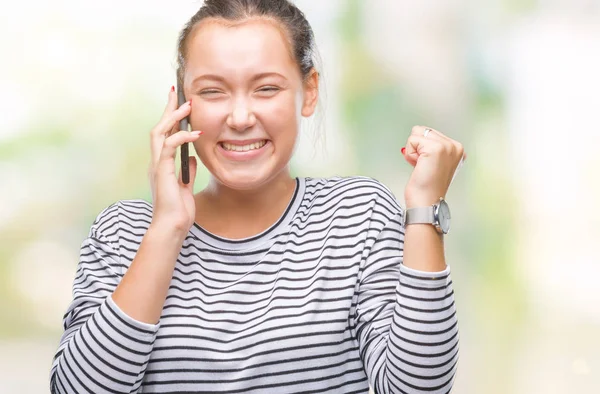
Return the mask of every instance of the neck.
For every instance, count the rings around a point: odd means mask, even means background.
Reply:
[[[239,190],[233,189],[211,178],[208,186],[196,196],[196,222],[211,233],[228,238],[244,238],[258,234],[273,225],[281,216],[287,207],[296,187],[296,183],[286,167],[278,176],[256,189],[248,190]]]

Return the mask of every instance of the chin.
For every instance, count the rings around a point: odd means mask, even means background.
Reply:
[[[235,170],[233,171],[218,171],[212,174],[216,181],[231,189],[244,191],[255,190],[266,184],[275,177],[274,174],[266,173],[258,173],[254,171]]]
[[[208,167],[214,180],[230,189],[244,191],[257,190],[275,180],[283,176],[289,176],[287,171],[288,167],[285,162],[280,165],[270,162],[264,163],[248,163],[233,165],[230,163],[218,163],[214,166]]]

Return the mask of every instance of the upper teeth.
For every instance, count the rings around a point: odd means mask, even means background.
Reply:
[[[265,140],[261,141],[246,145],[236,145],[223,142],[222,145],[225,150],[232,151],[247,151],[260,148],[266,144]]]

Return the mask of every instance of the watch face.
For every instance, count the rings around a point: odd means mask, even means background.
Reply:
[[[451,219],[449,207],[445,200],[441,200],[440,203],[438,213],[439,222],[441,229],[444,234],[448,233],[448,232],[450,228],[450,219]]]

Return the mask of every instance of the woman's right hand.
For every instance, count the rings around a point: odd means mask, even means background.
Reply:
[[[190,181],[187,185],[182,182],[181,175],[177,177],[175,163],[177,150],[182,144],[196,141],[202,133],[201,131],[193,131],[179,130],[179,121],[191,113],[191,100],[185,103],[177,109],[177,94],[172,87],[169,93],[168,102],[162,117],[158,123],[151,131],[151,161],[149,171],[149,175],[152,192],[153,204],[153,214],[152,223],[169,227],[174,231],[181,232],[184,237],[195,221],[195,204],[193,190],[197,167],[196,157],[190,156],[189,161]]]

